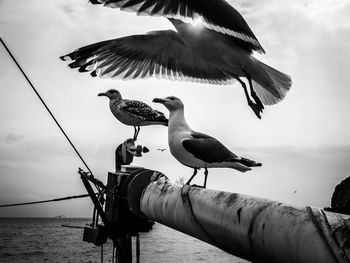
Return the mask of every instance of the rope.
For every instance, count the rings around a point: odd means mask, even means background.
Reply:
[[[195,215],[194,213],[192,204],[190,198],[189,194],[190,190],[190,186],[187,191],[183,192],[184,187],[182,187],[181,192],[181,194],[182,198],[186,197],[186,198],[185,202],[187,200],[190,212],[191,212],[191,215],[195,222],[206,236],[207,236],[215,246],[220,247],[216,241],[208,232],[204,227],[199,221]]]
[[[326,247],[337,263],[339,260],[335,253],[334,252],[326,237],[324,232],[323,232],[321,227],[316,217],[311,208],[312,207],[306,206],[306,209],[313,224],[316,230],[316,231]]]
[[[40,95],[23,70],[17,61],[14,57],[11,52],[7,47],[3,40],[0,37],[0,41],[3,45],[8,53],[22,73],[39,99],[46,109],[57,125],[74,150],[87,169],[91,174],[92,176],[92,173],[86,162],[84,160],[74,145],[65,132],[48,107],[45,102]]]
[[[5,207],[20,206],[25,205],[29,205],[42,203],[53,202],[67,200],[71,199],[75,199],[89,197],[89,194],[85,194],[81,195],[70,196],[66,197],[47,200],[38,201],[30,202],[20,203],[10,204],[0,205],[0,208]]]
[[[342,247],[339,243],[330,225],[327,217],[324,211],[322,210],[320,210],[320,211],[323,216],[327,229],[336,245],[337,245],[338,249],[338,253],[343,257],[345,262],[348,263],[349,263],[349,261],[346,255],[346,254],[342,248]],[[344,224],[346,228],[347,226],[343,221],[343,223]]]
[[[338,215],[336,216],[338,220],[342,222],[343,226],[345,226],[347,233],[349,233],[350,232],[349,221],[350,220],[345,220],[342,216]],[[345,247],[346,245],[347,247],[350,242],[350,235],[348,234],[345,236],[347,237],[346,240],[343,241],[340,245],[341,248]]]

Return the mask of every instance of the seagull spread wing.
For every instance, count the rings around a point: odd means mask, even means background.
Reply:
[[[208,163],[218,163],[235,159],[238,157],[224,146],[224,145],[214,138],[202,133],[194,132],[191,134],[193,138],[184,139],[182,142],[183,147],[195,157]]]
[[[163,16],[167,18],[174,18],[179,19],[185,22],[190,22],[199,18],[201,19],[203,24],[208,28],[224,34],[227,34],[243,41],[252,49],[261,53],[266,53],[246,22],[239,12],[224,0],[99,0],[97,1],[109,7],[116,8],[120,8],[123,10],[128,10],[142,14],[147,14],[153,16]],[[96,4],[97,0],[90,0],[90,2]]]
[[[234,78],[216,67],[206,62],[194,55],[181,39],[175,31],[169,30],[163,31],[156,31],[143,35],[139,35],[129,36],[117,39],[104,41],[80,48],[71,53],[61,57],[62,60],[72,59],[74,61],[68,65],[72,68],[79,68],[80,72],[91,71],[91,76],[133,78],[144,78],[154,76],[178,80],[185,80],[216,84],[229,84],[234,82]]]
[[[125,111],[144,120],[159,120],[163,119],[166,120],[164,114],[158,111],[154,110],[149,106],[147,104],[140,101],[132,100],[124,100],[122,106],[121,105],[121,110]]]

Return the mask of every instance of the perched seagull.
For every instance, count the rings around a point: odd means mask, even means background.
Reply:
[[[197,132],[191,129],[187,123],[184,116],[184,106],[180,99],[172,96],[163,99],[155,98],[152,102],[160,103],[164,105],[170,112],[168,130],[168,141],[171,154],[181,163],[194,169],[194,173],[187,183],[188,185],[197,173],[197,169],[204,168],[205,170],[204,189],[206,186],[208,172],[207,168],[232,168],[244,173],[252,169],[249,167],[261,166],[262,164],[248,159],[237,156],[216,139],[206,134]]]
[[[134,128],[134,132],[133,141],[137,141],[137,137],[140,130],[140,126],[155,125],[159,124],[166,126],[168,125],[168,120],[163,113],[153,109],[145,103],[135,100],[131,100],[123,99],[119,91],[112,89],[104,93],[99,93],[98,96],[105,96],[110,99],[109,103],[110,109],[114,116],[121,122],[126,125],[133,126]]]
[[[156,31],[141,35],[135,35],[101,42],[80,48],[71,53],[61,57],[62,60],[72,59],[71,68],[79,68],[80,72],[91,71],[92,76],[131,78],[143,78],[157,75],[165,78],[195,81],[216,84],[229,84],[237,80],[243,87],[248,104],[259,119],[265,105],[274,105],[283,99],[290,88],[292,83],[289,76],[261,62],[252,56],[254,51],[266,53],[241,14],[224,0],[89,0],[94,4],[103,4],[109,7],[135,12],[142,15],[159,16],[167,17],[174,26],[177,32],[172,30]],[[242,78],[247,78],[249,85],[249,92]]]

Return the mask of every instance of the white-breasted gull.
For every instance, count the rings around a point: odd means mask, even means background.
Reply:
[[[156,31],[141,35],[135,35],[101,42],[80,48],[60,58],[65,60],[69,58],[75,60],[68,65],[72,68],[79,68],[79,72],[90,71],[92,76],[131,78],[143,78],[157,75],[165,78],[194,81],[218,84],[229,84],[236,80],[242,85],[248,104],[259,119],[265,105],[274,105],[283,99],[290,88],[292,83],[289,76],[261,62],[253,56],[253,52],[266,53],[246,22],[239,12],[224,0],[89,0],[94,4],[102,3],[106,6],[134,12],[138,14],[165,17],[173,24],[177,32],[172,30]],[[249,92],[242,77],[248,79]]]
[[[251,170],[251,167],[261,166],[262,164],[249,159],[237,156],[216,139],[206,134],[192,130],[186,121],[184,115],[184,106],[180,99],[173,96],[161,99],[156,97],[153,102],[164,104],[163,105],[170,111],[168,129],[168,141],[171,154],[181,163],[194,169],[194,173],[187,183],[188,185],[197,173],[197,169],[204,168],[205,170],[204,188],[206,187],[208,168],[232,168],[241,172],[245,172]]]
[[[158,124],[166,126],[168,125],[168,120],[162,112],[153,109],[145,103],[137,100],[133,100],[123,99],[119,91],[114,89],[111,89],[104,93],[99,93],[98,96],[105,96],[109,98],[109,106],[112,113],[121,123],[134,127],[134,133],[133,140],[136,141],[138,134],[140,130],[140,126],[156,125]]]

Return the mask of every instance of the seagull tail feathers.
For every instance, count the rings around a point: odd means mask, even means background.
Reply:
[[[262,166],[262,164],[246,158],[238,157],[236,158],[234,158],[227,160],[228,167],[230,167],[237,170],[241,172],[246,172],[252,170],[251,167],[257,167]]]
[[[164,119],[166,120],[162,120],[160,123],[161,125],[168,126],[168,119]]]
[[[246,158],[241,157],[241,158],[237,160],[237,162],[242,164],[248,167],[257,167],[262,166],[262,164]]]
[[[276,104],[282,100],[283,100],[287,93],[291,89],[292,81],[290,76],[275,69],[261,62],[256,60],[259,66],[259,72],[256,74],[252,74],[253,83],[253,87],[258,96],[264,105],[271,105]]]
[[[168,126],[168,120],[162,112],[156,111],[155,111],[157,114],[156,118],[155,116],[155,121],[156,121],[160,124],[166,126]]]

